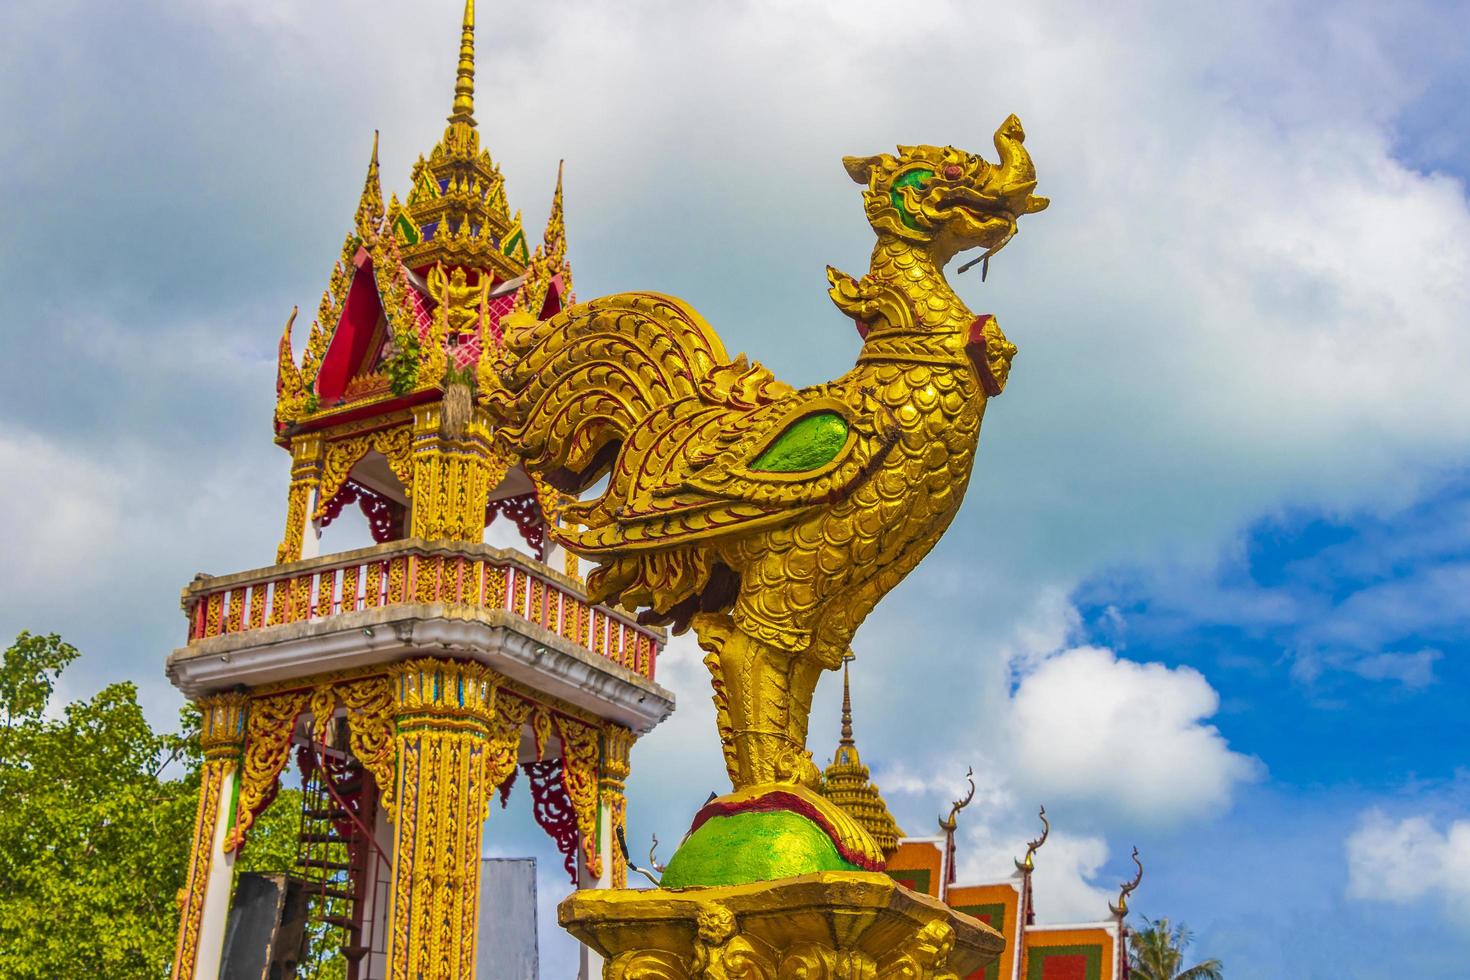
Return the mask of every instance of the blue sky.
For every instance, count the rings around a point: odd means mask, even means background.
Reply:
[[[1076,594],[1086,633],[1137,659],[1190,665],[1206,673],[1222,697],[1221,715],[1230,719],[1231,742],[1238,750],[1270,758],[1274,777],[1299,785],[1350,781],[1369,789],[1388,789],[1410,778],[1443,778],[1465,763],[1466,721],[1457,708],[1470,681],[1466,643],[1470,618],[1462,599],[1470,570],[1470,488],[1461,476],[1405,510],[1382,516],[1331,519],[1302,512],[1262,520],[1244,530],[1236,549],[1205,573],[1165,582],[1129,569],[1102,571]]]
[[[1057,820],[1037,873],[1043,919],[1102,917],[1135,842],[1150,868],[1136,910],[1187,919],[1233,977],[1459,976],[1470,947],[1470,778],[1465,775],[1466,554],[1470,549],[1470,215],[1465,117],[1469,16],[1462,4],[1348,2],[931,4],[902,14],[877,1],[697,5],[647,0],[498,5],[481,4],[478,117],[529,229],[544,222],[558,159],[566,159],[568,230],[580,296],[649,287],[686,297],[739,349],[797,385],[825,380],[849,367],[858,339],[825,298],[825,264],[860,273],[872,238],[839,157],[919,141],[983,150],[1006,113],[1021,115],[1051,209],[1028,220],[981,285],[970,273],[956,285],[975,310],[995,312],[1020,350],[1006,394],[988,409],[974,481],[950,534],[862,628],[853,680],[860,744],[905,829],[926,834],[973,764],[982,789],[964,820],[966,874],[996,874],[1025,846],[1040,801]],[[354,208],[374,129],[381,130],[385,189],[403,191],[412,160],[435,143],[450,105],[457,4],[145,0],[127,5],[23,0],[0,12],[0,175],[8,232],[0,238],[6,378],[0,397],[0,511],[13,516],[0,577],[0,631],[59,630],[86,652],[61,693],[79,697],[116,678],[136,679],[153,720],[169,724],[179,703],[160,666],[183,632],[176,591],[199,570],[223,573],[269,562],[281,524],[289,461],[269,440],[276,338],[293,303],[313,310]],[[634,750],[630,839],[675,841],[721,772],[699,655],[680,639],[660,665],[680,712]],[[551,856],[522,812],[491,819],[490,848]],[[811,744],[822,752],[835,740],[837,691],[819,690]],[[543,923],[551,976],[565,975],[566,952]],[[559,884],[542,868],[547,909]]]
[[[1467,683],[1467,631],[1462,599],[1470,527],[1470,493],[1462,473],[1406,509],[1383,515],[1330,518],[1300,511],[1253,523],[1216,567],[1179,579],[1131,568],[1100,572],[1076,593],[1084,634],[1135,659],[1195,667],[1207,676],[1222,698],[1217,722],[1235,749],[1261,758],[1270,775],[1243,793],[1226,819],[1215,822],[1206,845],[1188,832],[1153,841],[1154,901],[1166,904],[1200,928],[1201,939],[1234,967],[1254,964],[1252,976],[1376,975],[1351,939],[1373,929],[1405,939],[1385,961],[1407,976],[1458,976],[1466,946],[1461,898],[1436,908],[1432,886],[1411,897],[1383,881],[1366,881],[1369,895],[1349,897],[1351,876],[1375,878],[1366,866],[1377,853],[1415,879],[1433,879],[1432,851],[1393,850],[1383,841],[1411,814],[1426,814],[1439,831],[1464,815],[1470,789],[1464,750],[1470,738],[1462,706]],[[1292,935],[1308,924],[1327,933],[1298,950]],[[1344,841],[1352,837],[1362,854],[1343,862]],[[1260,921],[1263,900],[1274,921]],[[1428,943],[1409,939],[1446,933]]]

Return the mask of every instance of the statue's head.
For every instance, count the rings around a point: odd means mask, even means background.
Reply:
[[[1010,115],[993,137],[1000,161],[993,165],[979,156],[951,147],[899,146],[897,156],[844,157],[844,165],[854,181],[866,185],[865,208],[870,223],[876,231],[927,246],[943,261],[968,248],[986,248],[992,255],[1015,234],[1019,217],[1045,209],[1049,200],[1034,195],[1036,171],[1023,145],[1024,132],[1018,117]]]

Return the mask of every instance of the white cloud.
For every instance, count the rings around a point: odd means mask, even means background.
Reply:
[[[0,433],[0,502],[0,512],[24,517],[7,523],[4,561],[0,563],[0,590],[8,596],[92,586],[109,575],[107,567],[96,560],[114,548],[122,526],[121,498],[131,478],[89,455],[72,452],[27,432]]]
[[[1023,672],[1034,667],[1064,647],[1080,628],[1081,617],[1065,591],[1054,586],[1040,590],[1024,612],[1017,616],[1011,630],[1010,639],[1000,647],[1000,653],[1015,672]],[[1114,620],[1121,623],[1121,615]]]
[[[1440,650],[1424,649],[1410,653],[1396,653],[1386,652],[1363,657],[1354,662],[1351,669],[1360,676],[1372,680],[1394,680],[1409,688],[1425,687],[1434,681],[1434,665],[1444,656]]]
[[[1110,650],[1081,646],[1055,654],[1022,679],[1014,695],[1011,724],[1018,778],[1043,798],[1079,801],[1144,822],[1173,823],[1218,812],[1228,805],[1236,785],[1258,774],[1258,762],[1230,749],[1225,737],[1208,721],[1219,708],[1219,695],[1196,669],[1122,660]]]
[[[1396,821],[1379,810],[1366,812],[1358,828],[1346,839],[1346,855],[1349,877],[1347,892],[1351,898],[1405,904],[1427,899],[1439,900],[1449,914],[1470,926],[1470,819],[1453,820],[1443,832],[1426,816],[1411,816]]]
[[[1018,611],[1016,632],[1002,645],[1018,682],[1010,695],[994,712],[972,711],[964,716],[969,726],[948,750],[929,744],[922,755],[875,768],[874,778],[910,836],[934,834],[933,807],[962,792],[965,765],[974,766],[977,792],[961,818],[959,876],[963,883],[1004,879],[1040,829],[1035,808],[1044,801],[1053,828],[1037,861],[1038,915],[1047,922],[1093,920],[1103,917],[1116,891],[1098,883],[1113,854],[1108,838],[1122,829],[1153,835],[1163,829],[1222,816],[1240,785],[1257,778],[1265,771],[1260,761],[1231,749],[1225,736],[1209,721],[1219,709],[1219,696],[1203,675],[1191,668],[1130,661],[1098,646],[1066,647],[1079,619],[1076,609],[1054,595],[1042,594],[1029,610]],[[859,720],[866,716],[867,701],[861,699]],[[859,745],[873,746],[859,730]]]

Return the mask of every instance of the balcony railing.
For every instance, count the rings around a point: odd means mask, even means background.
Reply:
[[[652,680],[662,633],[641,625],[625,614],[600,605],[591,605],[572,580],[519,553],[475,544],[433,544],[411,539],[222,577],[200,577],[184,590],[182,600],[189,622],[189,643],[300,622],[317,621],[361,610],[409,604],[437,604],[508,611]]]

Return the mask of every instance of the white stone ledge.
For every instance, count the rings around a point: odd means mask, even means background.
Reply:
[[[506,610],[432,604],[401,603],[194,641],[168,655],[166,670],[171,682],[188,696],[196,697],[241,685],[252,687],[428,655],[473,659],[514,680],[642,734],[650,730],[674,711],[674,694],[650,680]]]

